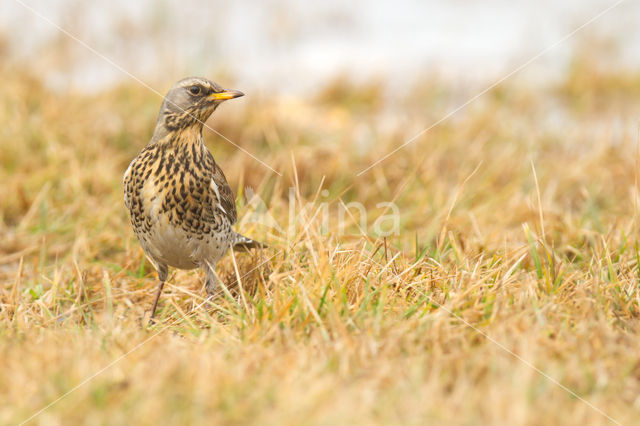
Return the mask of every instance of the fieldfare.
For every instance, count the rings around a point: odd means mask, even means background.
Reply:
[[[134,231],[146,255],[158,272],[159,282],[151,313],[153,319],[161,292],[167,278],[169,266],[180,269],[203,268],[206,274],[206,292],[212,296],[216,290],[217,284],[214,268],[216,264],[231,247],[239,247],[247,249],[263,245],[234,231],[232,227],[237,221],[235,198],[223,172],[204,143],[202,133],[204,123],[219,105],[227,100],[243,96],[242,92],[235,90],[226,90],[206,78],[186,78],[175,84],[164,98],[153,135],[150,141],[130,164],[124,175],[124,199]]]

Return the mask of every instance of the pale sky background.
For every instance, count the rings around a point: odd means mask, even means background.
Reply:
[[[401,88],[434,74],[457,81],[491,82],[510,71],[616,2],[618,0],[544,0],[532,1],[482,0],[402,1],[326,0],[319,2],[286,0],[224,1],[117,0],[97,2],[66,0],[21,0],[84,41],[134,75],[153,85],[170,83],[186,75],[226,76],[244,90],[298,94],[314,90],[338,75],[348,75],[353,81],[384,77],[391,86]],[[6,40],[10,59],[24,63],[45,77],[48,84],[57,89],[93,90],[131,78],[64,35],[15,0],[3,0],[0,4],[0,36]],[[626,0],[567,42],[560,44],[525,70],[523,76],[543,80],[562,73],[575,46],[591,37],[614,41],[619,48],[615,57],[632,68],[640,65],[640,0]]]

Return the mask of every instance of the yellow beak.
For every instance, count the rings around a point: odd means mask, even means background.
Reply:
[[[233,99],[239,97],[244,96],[244,93],[240,91],[236,90],[226,90],[217,93],[213,93],[209,95],[209,99],[214,100],[226,100]]]

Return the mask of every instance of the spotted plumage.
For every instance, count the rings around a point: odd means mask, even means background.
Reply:
[[[202,133],[203,123],[224,100],[242,96],[241,92],[224,90],[215,83],[203,78],[188,78],[177,83],[166,96],[161,108],[152,139],[131,163],[124,176],[124,197],[134,231],[146,254],[158,272],[160,282],[152,310],[152,319],[170,266],[181,269],[203,268],[206,273],[206,289],[208,294],[213,294],[217,288],[214,270],[215,265],[230,248],[237,245],[243,248],[259,247],[260,244],[235,232],[232,228],[237,219],[234,195],[222,171],[203,142]]]

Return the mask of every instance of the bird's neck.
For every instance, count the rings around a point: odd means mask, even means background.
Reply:
[[[151,139],[150,144],[157,144],[162,145],[168,148],[176,148],[189,145],[203,145],[202,130],[202,123],[197,123],[193,125],[184,128],[168,130],[163,124],[157,126]]]

